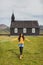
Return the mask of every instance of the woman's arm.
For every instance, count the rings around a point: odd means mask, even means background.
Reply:
[[[32,42],[30,40],[26,38],[25,40],[27,40],[28,42]]]
[[[13,38],[12,41],[15,41],[19,38]]]

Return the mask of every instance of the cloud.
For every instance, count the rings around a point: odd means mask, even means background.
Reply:
[[[30,20],[35,19],[37,19],[39,22],[39,24],[42,24],[43,20],[43,3],[42,5],[43,1],[43,0],[0,0],[0,24],[2,22],[3,23],[4,22],[6,24],[10,24],[10,21],[12,13],[14,10],[15,19],[18,20],[23,20],[24,19],[28,20],[32,19]],[[39,20],[40,18],[40,22]],[[2,19],[4,20],[1,20]],[[41,21],[42,21],[42,22],[41,23]]]

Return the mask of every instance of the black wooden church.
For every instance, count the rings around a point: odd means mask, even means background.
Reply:
[[[12,14],[11,19],[10,32],[11,35],[17,35],[21,33],[23,33],[25,35],[39,35],[39,25],[37,20],[30,20],[32,21],[26,20],[15,20],[14,14]]]

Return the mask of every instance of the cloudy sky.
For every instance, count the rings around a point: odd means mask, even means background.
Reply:
[[[17,20],[38,20],[39,24],[39,25],[43,25],[43,0],[0,0],[0,24],[5,24],[9,26],[10,26],[11,20],[11,16],[13,11],[14,13],[16,21]]]

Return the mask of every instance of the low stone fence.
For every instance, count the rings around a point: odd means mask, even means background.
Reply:
[[[0,34],[0,36],[17,36],[19,35],[15,35],[5,34]],[[43,36],[43,34],[38,34],[40,35],[24,35],[27,36]]]

